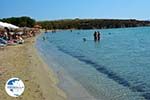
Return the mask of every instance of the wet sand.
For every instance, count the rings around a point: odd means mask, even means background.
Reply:
[[[6,48],[0,48],[0,100],[65,100],[67,99],[66,95],[62,90],[57,87],[58,81],[58,80],[54,74],[43,60],[39,56],[34,46],[35,40],[35,38],[31,38],[26,40],[25,44],[21,45],[5,47]],[[5,84],[8,79],[13,77],[17,77],[21,79],[24,82],[25,86],[25,90],[23,94],[19,97],[16,98],[8,96],[6,92],[5,91]]]

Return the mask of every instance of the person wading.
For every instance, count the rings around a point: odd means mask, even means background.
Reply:
[[[93,35],[94,37],[94,41],[97,42],[95,41],[100,41],[100,32],[99,31],[97,32],[95,31]]]

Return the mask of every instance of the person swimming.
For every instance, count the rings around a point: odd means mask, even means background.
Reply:
[[[84,43],[86,40],[86,38],[83,38]]]
[[[43,40],[45,40],[45,37],[43,37]]]
[[[111,35],[111,33],[107,33],[110,35]]]

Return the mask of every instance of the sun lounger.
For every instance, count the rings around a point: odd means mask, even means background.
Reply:
[[[5,47],[7,45],[5,44],[0,43],[0,47]]]
[[[3,44],[7,44],[7,41],[1,38],[0,39],[0,43]]]
[[[13,40],[9,40],[7,43],[7,45],[15,45],[18,44],[13,41]]]

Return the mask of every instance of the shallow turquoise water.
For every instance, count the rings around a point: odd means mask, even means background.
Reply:
[[[63,31],[55,33],[46,33],[39,37],[37,41],[37,47],[38,49],[48,62],[50,59],[54,61],[60,65],[58,68],[54,68],[56,72],[60,68],[62,68],[75,80],[79,83],[93,96],[98,100],[102,99],[107,100],[143,100],[145,99],[150,100],[150,54],[150,27],[142,27],[138,28],[133,28],[115,29],[93,30],[74,30],[73,32],[67,31]],[[94,31],[101,31],[101,42],[93,42],[93,35]],[[83,42],[83,38],[86,38],[87,41]],[[47,40],[42,40],[44,36]]]

